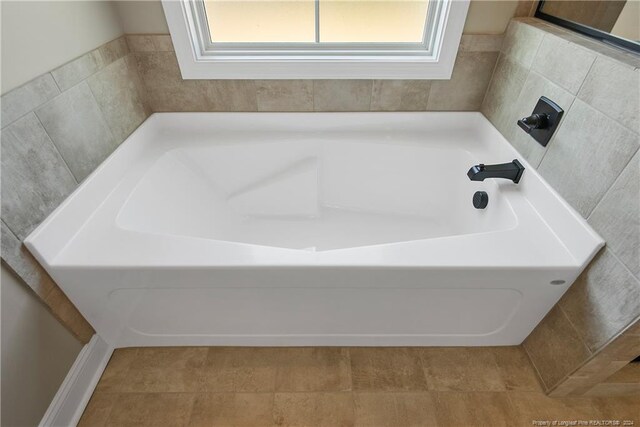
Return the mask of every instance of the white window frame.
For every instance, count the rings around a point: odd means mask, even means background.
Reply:
[[[311,43],[211,43],[202,0],[163,0],[162,2],[183,79],[450,79],[453,68],[470,0],[434,0],[429,9],[422,43],[339,43],[315,45]]]

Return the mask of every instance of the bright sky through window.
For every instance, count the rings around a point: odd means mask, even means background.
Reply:
[[[385,0],[381,1],[361,0],[216,0],[205,0],[205,9],[212,43],[276,43],[280,42],[309,43],[423,43],[429,0]]]

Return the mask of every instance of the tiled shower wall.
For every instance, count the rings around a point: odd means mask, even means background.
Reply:
[[[2,243],[2,260],[21,277],[71,332],[83,342],[87,342],[95,332],[64,294],[22,245],[23,239],[50,213],[134,130],[149,116],[150,112],[145,100],[144,88],[139,78],[134,56],[130,55],[125,37],[120,37],[2,96],[1,113]]]
[[[461,44],[451,80],[230,80],[182,80],[169,35],[129,35],[127,39],[131,50],[135,53],[141,77],[145,85],[150,106],[153,111],[437,111],[442,110],[479,111],[502,41],[502,35],[464,35]]]
[[[609,47],[532,18],[512,20],[507,31],[494,74],[481,110],[498,129],[539,172],[590,224],[606,241],[606,247],[527,339],[524,345],[547,390],[552,390],[565,381],[589,377],[589,366],[603,369],[602,358],[596,358],[604,347],[639,319],[640,309],[640,146],[640,61],[637,57]],[[557,102],[565,111],[561,125],[547,147],[542,147],[516,126],[517,119],[529,115],[541,95]],[[623,347],[626,355],[640,355],[640,339],[633,334]],[[565,382],[563,388],[567,394],[572,392]]]

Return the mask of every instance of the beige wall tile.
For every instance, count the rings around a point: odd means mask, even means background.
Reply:
[[[129,48],[131,52],[152,52],[158,50],[155,46],[153,38],[155,36],[149,35],[136,34],[126,35],[126,40]]]
[[[209,393],[207,394],[200,394],[196,396],[189,423],[189,427],[230,426],[268,426],[273,425],[272,414],[274,396],[270,393]]]
[[[146,106],[144,99],[140,97],[141,90],[136,86],[141,84],[137,74],[127,64],[125,58],[121,58],[88,79],[89,86],[102,112],[107,123],[118,143],[124,141],[150,114]]]
[[[109,427],[134,427],[183,426],[187,426],[195,398],[194,394],[180,393],[126,393],[119,395],[106,424]]]
[[[513,126],[518,126],[512,122],[511,115],[514,105],[518,98],[523,85],[527,77],[528,69],[503,54],[500,54],[488,89],[481,107],[481,111],[502,134],[507,136],[511,134]]]
[[[462,34],[459,50],[461,51],[468,52],[499,52],[501,48],[505,36],[501,34],[497,35],[491,34]]]
[[[432,82],[427,80],[374,80],[372,88],[371,106],[370,107],[371,111],[423,111],[427,109],[427,101],[429,96],[429,92]]]
[[[207,104],[207,111],[246,111],[253,112],[257,111],[256,87],[254,81],[250,80],[210,80],[201,82],[204,90]]]
[[[579,98],[608,116],[613,118],[636,133],[640,132],[640,75],[640,70],[633,68],[605,58],[599,57],[594,64],[578,94]]]
[[[204,378],[206,390],[212,392],[269,392],[274,390],[280,351],[278,349],[265,347],[258,348],[246,347],[211,347],[209,351],[205,365]]]
[[[58,86],[62,91],[66,90],[82,81],[98,71],[103,67],[103,60],[99,50],[96,49],[52,71],[51,73]]]
[[[175,53],[169,52],[159,52],[147,53],[135,53],[139,72],[147,93],[147,99],[150,109],[155,112],[170,111],[208,111],[209,107],[205,89],[199,80],[182,80]]]
[[[355,422],[355,414],[353,398],[351,393],[275,393],[273,417],[276,426],[295,426],[334,427],[338,426],[343,427],[353,426]]]
[[[313,80],[256,80],[257,98],[258,111],[313,111]]]
[[[504,40],[501,47],[501,52],[518,62],[527,69],[530,68],[544,36],[544,32],[534,27],[517,20],[512,20],[507,29]]]
[[[478,111],[481,107],[488,85],[493,73],[498,55],[498,52],[460,52],[457,57],[451,80],[434,80],[431,84],[428,102],[428,110],[467,111]]]
[[[539,73],[574,95],[578,92],[596,58],[595,54],[575,44],[566,41],[552,34],[546,34],[543,39],[537,54],[532,64],[531,69]]]
[[[1,115],[0,113],[1,127],[3,128],[61,93],[51,74],[46,73],[15,89],[3,95],[0,100]]]
[[[1,135],[1,151],[2,219],[21,241],[64,200],[76,187],[76,182],[61,156],[35,115],[31,113],[2,130]]]
[[[589,347],[592,352],[596,352],[620,331],[640,315],[640,284],[612,254],[605,248],[582,274],[560,300],[560,305],[583,340]]]
[[[442,427],[481,426],[514,426],[515,415],[507,397],[507,393],[491,392],[438,392],[434,394],[437,425]]]
[[[628,130],[578,99],[576,99],[558,131],[554,141],[550,146],[538,169],[541,175],[583,216],[587,217],[627,164],[640,145],[637,135]]]
[[[171,37],[170,35],[153,35],[152,37],[154,46],[156,51],[162,52],[164,51],[169,52],[173,52],[174,48]]]
[[[556,305],[525,340],[523,344],[531,361],[536,368],[547,390],[551,389],[575,369],[581,365],[591,356],[591,352],[581,340],[579,335],[560,308]]]
[[[346,391],[351,390],[350,365],[348,349],[334,347],[309,347],[305,348],[287,348],[280,352],[275,387],[276,391]]]
[[[103,59],[105,66],[125,56],[129,53],[129,49],[126,41],[126,37],[122,36],[100,47],[99,50]]]
[[[369,111],[371,102],[372,80],[314,80],[313,84],[314,104],[314,111]]]
[[[640,153],[637,153],[632,159],[615,182],[596,207],[588,219],[593,228],[606,240],[608,249],[614,253],[630,270],[636,277],[640,279]]]
[[[349,348],[350,355],[353,389],[360,391],[377,391],[426,390],[427,386],[420,359],[420,355],[416,349],[410,348],[363,348]]]
[[[575,97],[565,90],[556,85],[544,77],[534,72],[529,72],[516,103],[509,113],[510,133],[507,137],[511,143],[526,159],[531,164],[535,167],[538,167],[548,148],[553,145],[556,138],[557,132],[552,138],[545,148],[529,135],[517,126],[517,120],[531,115],[540,97],[545,96],[558,104],[565,112],[564,120],[569,112]]]
[[[431,394],[423,392],[404,392],[400,393],[358,393],[354,395],[356,419],[355,426],[370,427],[427,426],[437,426],[435,415],[435,403]]]
[[[464,348],[454,347],[450,348],[435,347],[419,349],[427,382],[428,389],[434,391],[502,391],[507,390],[493,352],[490,348]]]

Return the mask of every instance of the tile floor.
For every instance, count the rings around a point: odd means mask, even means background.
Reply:
[[[640,396],[550,399],[543,394],[526,356],[520,347],[464,348],[311,348],[173,347],[169,348],[128,348],[115,351],[80,421],[80,426],[395,426],[532,426],[534,420],[632,420],[640,426]]]

